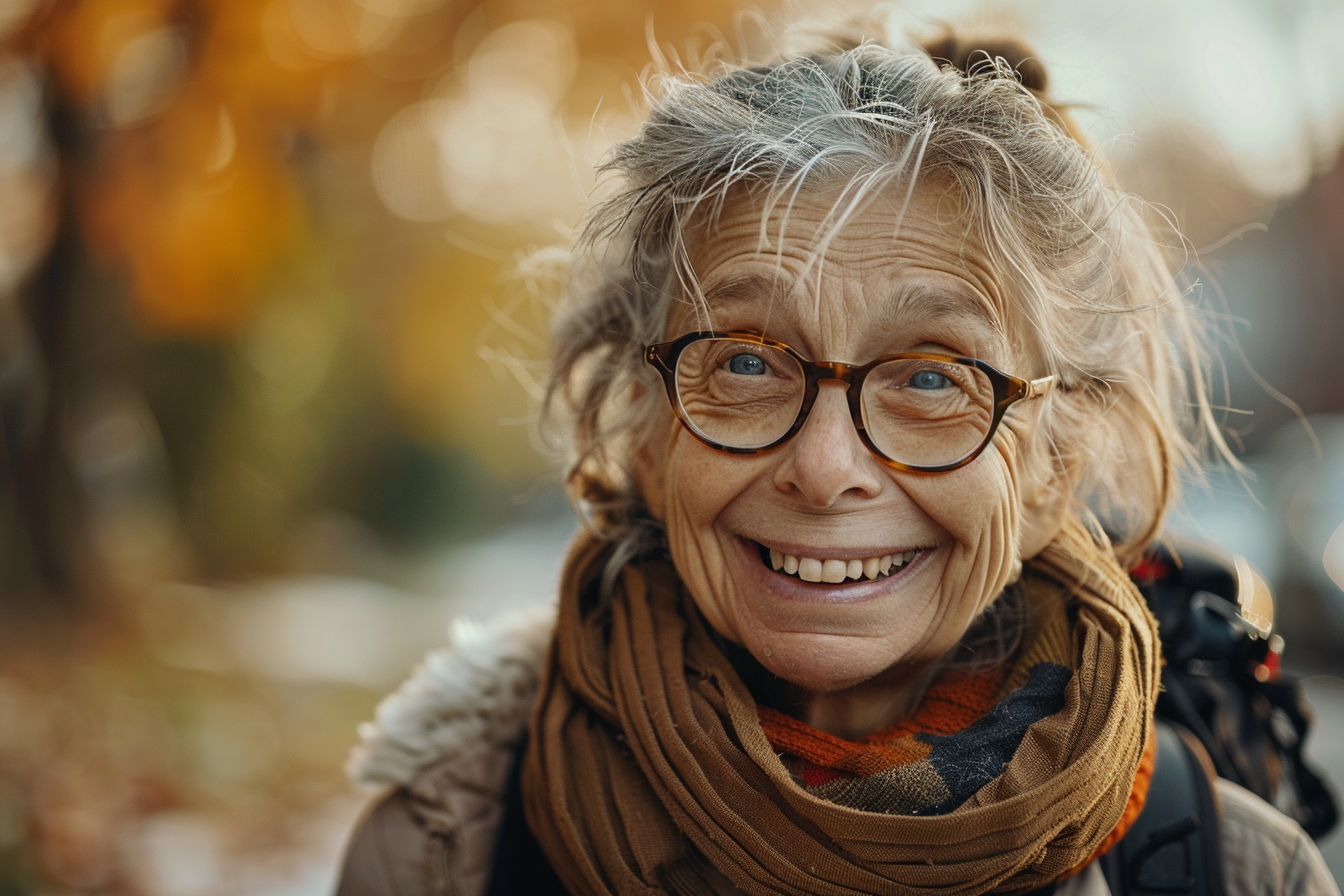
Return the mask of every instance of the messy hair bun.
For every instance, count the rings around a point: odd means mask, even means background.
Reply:
[[[1044,97],[1048,89],[1048,77],[1044,66],[1029,45],[1017,38],[971,38],[948,31],[937,38],[920,44],[922,48],[937,64],[950,66],[965,76],[993,74],[1003,70],[995,60],[1003,60],[1022,85],[1039,97]]]
[[[1059,101],[1050,95],[1050,80],[1045,65],[1029,44],[1019,37],[1005,36],[977,36],[946,29],[938,37],[921,42],[920,46],[936,64],[956,71],[966,78],[995,77],[1011,75],[1038,100],[1045,115],[1081,145],[1088,146],[1087,140],[1069,112],[1070,105]]]

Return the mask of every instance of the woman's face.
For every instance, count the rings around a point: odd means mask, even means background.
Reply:
[[[1065,503],[1046,499],[1052,463],[1023,461],[1046,453],[1030,450],[1039,402],[1021,402],[1009,411],[988,449],[966,467],[936,475],[897,472],[882,463],[862,444],[851,420],[842,383],[823,382],[808,420],[792,440],[767,453],[745,456],[713,451],[675,422],[641,457],[641,484],[652,511],[665,522],[674,564],[704,616],[721,635],[745,647],[765,668],[810,692],[831,694],[884,674],[915,676],[954,645],[974,619],[1016,574],[1019,557],[1034,555],[1054,534]],[[693,305],[679,305],[669,320],[668,340],[699,329],[749,330],[788,344],[811,359],[865,363],[877,357],[913,350],[976,356],[1015,376],[1042,377],[1040,362],[1008,344],[1013,300],[979,244],[967,235],[953,194],[928,186],[918,189],[902,217],[899,195],[879,197],[834,236],[821,264],[809,264],[834,196],[801,194],[787,211],[775,210],[763,231],[759,206],[742,196],[726,205],[716,225],[692,236],[688,251],[713,319],[697,321]],[[905,565],[874,581],[810,582],[772,567],[769,551],[799,559],[805,573],[812,561],[907,558]]]

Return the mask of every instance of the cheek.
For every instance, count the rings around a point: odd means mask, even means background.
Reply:
[[[712,627],[731,640],[739,640],[732,597],[734,592],[727,552],[736,548],[734,535],[721,524],[722,512],[746,487],[751,478],[744,476],[751,464],[749,460],[729,457],[706,448],[688,436],[675,443],[669,450],[662,480],[664,489],[663,520],[674,565],[696,604]]]
[[[659,417],[641,441],[641,447],[636,451],[633,472],[635,483],[649,511],[655,519],[662,521],[666,519],[666,478],[668,473],[670,452],[674,442],[674,427],[680,428],[670,410]]]
[[[937,476],[922,477],[906,487],[925,512],[951,536],[952,541],[943,574],[942,591],[947,606],[962,606],[971,617],[977,614],[1017,575],[1022,512],[1019,478],[1013,441],[1011,437],[1001,440],[996,438],[994,445],[972,463],[959,470]]]
[[[997,439],[994,445],[969,465],[953,472],[931,476],[909,477],[902,484],[917,504],[964,548],[977,549],[984,546],[986,537],[1001,545],[1003,534],[1015,535],[1021,515],[1021,497],[1015,452],[1000,450]],[[1016,544],[1011,537],[1006,544]]]

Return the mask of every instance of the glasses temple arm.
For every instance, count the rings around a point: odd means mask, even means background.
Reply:
[[[1025,399],[1031,399],[1046,395],[1053,391],[1058,386],[1058,376],[1053,374],[1026,382]]]
[[[660,345],[649,345],[645,347],[644,353],[645,361],[658,369],[667,373],[673,373],[672,369],[666,364],[660,350],[664,347]]]

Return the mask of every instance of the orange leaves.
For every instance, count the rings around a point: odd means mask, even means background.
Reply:
[[[277,30],[266,0],[169,4],[168,0],[81,0],[56,8],[46,48],[61,85],[96,126],[91,174],[79,198],[90,244],[100,259],[125,273],[135,318],[149,331],[219,338],[238,332],[249,319],[261,282],[303,232],[304,200],[291,173],[285,145],[311,121],[333,66],[309,57],[300,71],[279,62],[264,29]]]
[[[193,96],[189,102],[178,102],[160,119],[137,130],[110,135],[86,212],[90,244],[105,261],[119,265],[130,277],[132,307],[139,321],[151,331],[214,336],[234,334],[248,319],[261,279],[299,236],[304,215],[301,198],[269,132],[256,121],[238,118],[227,104]]]
[[[84,125],[88,158],[65,158],[89,244],[101,261],[125,275],[127,299],[136,320],[148,331],[225,340],[246,328],[268,276],[305,235],[310,196],[301,191],[292,146],[301,139],[328,143],[307,159],[324,166],[369,150],[389,121],[419,98],[445,113],[415,133],[419,168],[397,153],[373,153],[378,193],[393,212],[415,222],[442,221],[462,212],[484,226],[523,232],[573,217],[581,189],[575,186],[573,146],[590,142],[588,106],[573,119],[573,133],[562,134],[566,99],[582,61],[576,50],[617,21],[637,32],[615,45],[643,54],[643,16],[616,15],[605,0],[572,11],[573,23],[534,17],[541,5],[524,2],[502,17],[478,0],[59,0],[47,9],[35,40]],[[457,29],[474,14],[479,34],[462,38]],[[680,3],[659,11],[665,21],[680,21]],[[393,132],[379,147],[405,148]],[[579,93],[594,98],[613,84]],[[459,70],[445,75],[456,56]]]
[[[51,15],[46,29],[49,60],[63,88],[82,105],[93,106],[107,85],[115,68],[136,39],[165,25],[170,14],[171,0],[70,0],[59,6]]]

